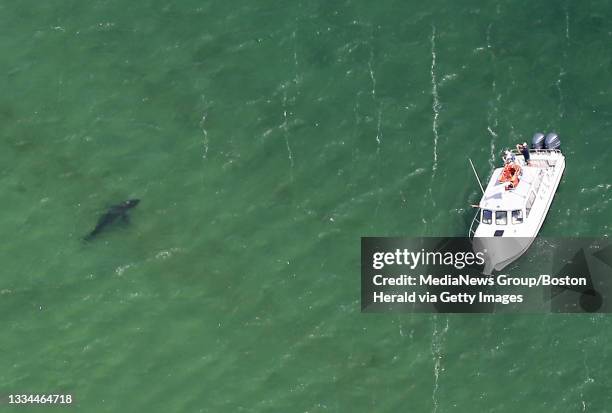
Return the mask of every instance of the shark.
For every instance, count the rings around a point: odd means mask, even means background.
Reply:
[[[119,204],[111,206],[99,219],[95,227],[84,239],[86,241],[91,241],[99,234],[114,223],[119,220],[126,222],[128,221],[128,211],[138,205],[140,201],[139,199],[129,199]]]

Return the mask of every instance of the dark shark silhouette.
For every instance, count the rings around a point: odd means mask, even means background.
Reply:
[[[102,216],[100,218],[96,226],[84,239],[86,241],[90,241],[106,228],[112,224],[119,219],[127,222],[128,218],[127,211],[137,206],[140,201],[139,199],[131,199],[110,207],[106,213]]]

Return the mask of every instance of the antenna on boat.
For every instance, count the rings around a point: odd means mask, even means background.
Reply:
[[[481,182],[476,171],[473,163],[471,159],[469,157],[468,159],[471,165],[473,171],[481,189],[482,193],[484,194],[485,191],[484,190]]]

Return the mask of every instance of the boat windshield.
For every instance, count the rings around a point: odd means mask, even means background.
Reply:
[[[482,212],[482,223],[487,224],[491,224],[492,222],[492,212],[493,211],[484,209]]]
[[[523,221],[523,214],[522,210],[513,210],[512,213],[512,223],[515,224],[521,224]]]
[[[507,223],[507,211],[496,211],[495,214],[495,221],[496,225],[506,225]]]

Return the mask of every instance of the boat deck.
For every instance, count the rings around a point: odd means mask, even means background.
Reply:
[[[530,149],[530,159],[529,166],[525,163],[523,155],[517,150],[512,150],[512,151],[516,157],[517,162],[519,163],[521,167],[526,167],[547,168],[554,167],[558,158],[562,155],[561,151],[558,149]]]
[[[547,168],[551,166],[549,163],[549,161],[542,159],[530,159],[529,165],[527,165],[528,167]]]
[[[501,210],[516,210],[524,208],[529,195],[533,190],[537,195],[538,203],[543,202],[545,198],[552,198],[560,177],[564,168],[564,157],[560,150],[531,149],[529,166],[525,163],[523,155],[517,151],[513,151],[515,155],[515,162],[521,166],[522,172],[520,180],[516,188],[509,190],[505,189],[506,184],[498,181],[503,168],[496,168],[493,172],[480,202],[479,207],[470,226],[468,234],[470,238],[477,236],[491,236],[496,227],[496,225],[486,226],[486,234],[491,231],[491,235],[486,235],[480,230],[481,235],[476,235],[477,229],[480,225],[480,210],[487,209],[492,211]],[[510,227],[513,231],[507,231],[506,236],[523,236],[518,233],[520,228],[528,228],[522,225],[518,227]],[[559,173],[557,166],[561,168]],[[541,211],[545,214],[548,211]]]

